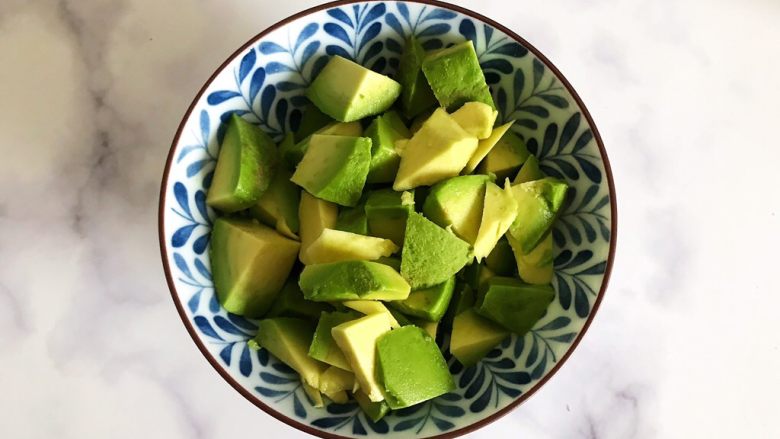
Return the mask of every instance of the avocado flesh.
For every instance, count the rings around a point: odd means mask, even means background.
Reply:
[[[381,257],[386,257],[400,250],[391,240],[362,235],[326,228],[314,242],[308,248],[308,259],[311,264],[319,264],[343,261],[362,260],[375,260]]]
[[[471,250],[469,244],[415,212],[411,212],[407,220],[401,263],[401,275],[408,281],[410,286],[415,289],[430,287],[444,282],[456,274],[471,258]]]
[[[485,103],[495,110],[494,103],[488,87],[472,42],[468,40],[465,42],[429,53],[422,63],[422,70],[434,94],[440,105],[450,111],[454,111],[467,102],[474,101]]]
[[[523,254],[520,245],[512,237],[508,235],[509,244],[511,244],[519,275],[522,280],[530,284],[540,285],[549,284],[552,280],[554,272],[553,267],[553,243],[552,234],[548,234],[529,254]]]
[[[301,383],[305,393],[310,401],[314,407],[319,408],[324,407],[324,403],[321,392],[316,388],[310,385],[301,377]]]
[[[496,110],[487,104],[480,102],[467,102],[451,115],[451,116],[463,129],[471,135],[481,140],[489,137],[491,133],[498,114]]]
[[[545,177],[544,173],[541,171],[538,160],[535,156],[530,154],[515,177],[512,183],[515,184],[519,184],[541,179]]]
[[[294,143],[300,142],[302,140],[321,129],[335,122],[332,118],[323,113],[313,104],[309,102],[303,111],[300,123],[298,130],[294,134]],[[360,135],[360,133],[356,134],[348,134],[351,135]]]
[[[351,371],[351,367],[336,343],[331,334],[332,328],[349,321],[357,319],[360,315],[351,311],[345,312],[322,312],[320,316],[309,347],[308,354],[310,357],[341,369]]]
[[[414,326],[407,326],[385,333],[377,340],[376,347],[381,379],[387,396],[386,400],[392,409],[399,409],[411,406],[447,393],[455,388],[455,384],[440,350],[433,339],[421,328]]]
[[[308,352],[313,336],[313,325],[309,322],[302,319],[280,317],[261,320],[258,324],[258,332],[254,341],[278,359],[300,374],[304,382],[313,387],[318,388],[321,374],[327,369],[327,365],[308,356]]]
[[[345,122],[356,121],[365,117],[382,113],[389,108],[401,93],[401,85],[387,76],[372,71],[356,63],[336,55],[332,57],[322,70],[312,82],[306,92],[306,96],[325,114],[339,121]]]
[[[465,368],[474,365],[507,337],[510,333],[500,326],[475,312],[473,308],[468,308],[454,317],[450,344],[450,352]]]
[[[511,276],[514,274],[515,266],[515,256],[506,236],[505,238],[500,239],[496,245],[484,261],[485,266],[499,276]]]
[[[480,172],[495,174],[497,181],[502,181],[518,171],[530,154],[527,149],[523,140],[511,130],[507,130],[489,152],[480,165]]]
[[[343,208],[339,210],[338,217],[334,229],[362,235],[369,235],[367,217],[365,211],[365,204],[359,204],[355,207]]]
[[[288,279],[284,286],[274,301],[265,317],[294,317],[315,320],[319,319],[321,313],[333,309],[328,304],[309,301],[305,299],[302,292],[294,279]]]
[[[400,59],[398,71],[398,80],[402,87],[400,99],[401,103],[401,107],[406,117],[411,119],[422,112],[434,105],[436,101],[432,91],[422,71],[422,63],[426,56],[426,52],[417,38],[411,35],[406,41]]]
[[[353,122],[333,122],[326,125],[301,140],[294,142],[286,137],[279,146],[279,152],[282,162],[289,170],[294,171],[302,159],[309,147],[311,137],[316,134],[327,135],[333,135],[357,137],[361,137],[364,132],[359,121]]]
[[[337,220],[338,208],[335,204],[315,197],[305,191],[301,191],[299,210],[299,220],[300,226],[299,233],[301,242],[299,256],[300,261],[306,264],[310,263],[308,256],[308,249],[313,242],[318,238],[324,229],[329,228],[334,228]]]
[[[297,233],[299,229],[298,209],[300,201],[300,189],[289,180],[291,174],[287,170],[280,167],[276,172],[269,187],[256,204],[250,209],[253,216],[267,225],[274,228],[281,234],[290,238],[298,240]]]
[[[508,330],[521,336],[528,332],[543,316],[555,296],[555,292],[550,285],[529,285],[515,278],[503,277],[492,277],[481,290],[475,308],[479,314],[493,321]]]
[[[439,182],[431,188],[423,206],[423,212],[425,216],[438,225],[445,228],[450,227],[455,234],[466,242],[473,244],[477,237],[481,220],[485,195],[485,185],[490,181],[490,177],[483,175],[468,175],[455,177]]]
[[[364,315],[377,314],[381,313],[385,314],[393,329],[400,327],[399,323],[395,317],[382,302],[370,300],[354,300],[350,301],[346,301],[342,302],[343,305]],[[392,304],[396,302],[388,302]]]
[[[403,138],[411,138],[411,133],[409,129],[406,124],[396,111],[392,110],[385,113],[381,116],[390,127]]]
[[[370,192],[366,201],[365,210],[367,218],[369,233],[373,236],[389,239],[399,246],[403,245],[407,219],[409,213],[414,211],[414,205],[403,198],[403,194],[389,189],[383,189]]]
[[[371,401],[363,391],[356,391],[352,395],[366,416],[374,422],[377,422],[383,418],[390,410],[390,408],[385,401],[375,402]]]
[[[549,177],[512,186],[512,192],[518,204],[518,213],[517,218],[511,226],[509,232],[523,254],[530,253],[548,233],[564,202],[568,188],[566,182]]]
[[[232,313],[258,319],[266,313],[282,288],[293,266],[300,244],[279,234],[273,230],[254,221],[237,219],[218,218],[214,223],[211,238],[210,255],[214,284],[218,300],[225,309]]]
[[[452,277],[446,281],[436,286],[421,289],[410,292],[409,296],[406,300],[389,302],[389,305],[397,309],[406,315],[414,317],[430,322],[438,322],[444,315],[448,307],[453,295],[455,284],[455,278]]]
[[[351,391],[354,389],[356,380],[354,374],[350,371],[345,370],[337,367],[331,366],[323,372],[320,378],[320,382],[319,389],[323,394],[330,395],[340,392]]]
[[[388,183],[393,181],[396,175],[400,161],[400,157],[396,151],[394,146],[396,141],[405,138],[389,125],[391,124],[382,116],[375,118],[366,130],[365,135],[371,138],[372,144],[371,158],[367,180],[368,183]]]
[[[408,297],[410,290],[409,284],[393,269],[386,265],[375,262],[363,261],[344,261],[332,263],[309,265],[304,268],[298,281],[306,299],[316,301],[373,300],[402,300]]]
[[[515,121],[510,121],[510,122],[494,128],[486,139],[479,140],[477,148],[470,158],[463,172],[463,173],[468,174],[472,173],[491,151],[512,126]]]
[[[259,128],[253,125],[234,113],[229,119],[225,136],[222,142],[214,175],[206,200],[208,205],[223,212],[230,213],[249,208],[259,200],[270,184],[278,163],[278,155],[275,144],[269,136]]]
[[[505,182],[504,190],[492,182],[486,183],[486,188],[483,211],[478,234],[473,246],[473,252],[476,260],[479,261],[489,255],[499,240],[506,232],[516,219],[517,215],[518,205],[513,195],[508,179]]]

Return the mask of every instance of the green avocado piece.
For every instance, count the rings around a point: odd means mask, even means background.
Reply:
[[[480,291],[475,309],[479,314],[502,326],[506,329],[522,336],[532,328],[537,321],[543,317],[549,305],[555,297],[555,292],[550,285],[529,285],[515,278],[503,277],[492,277]]]
[[[425,216],[438,225],[445,228],[451,226],[453,232],[462,239],[473,244],[477,237],[481,220],[485,195],[486,183],[490,182],[490,177],[485,175],[469,175],[454,177],[440,182],[433,186],[423,205],[423,212]]]
[[[300,374],[304,382],[313,387],[318,388],[321,374],[327,369],[327,365],[312,358],[307,354],[314,334],[314,327],[309,321],[295,318],[278,317],[274,318],[261,320],[258,324],[258,331],[254,341],[277,358]]]
[[[385,113],[381,116],[389,125],[389,126],[403,138],[411,138],[411,133],[409,129],[403,120],[396,111],[392,110]]]
[[[395,257],[383,257],[376,260],[376,262],[392,267],[395,271],[400,271],[401,261],[399,258]]]
[[[229,213],[249,208],[258,201],[270,185],[278,163],[278,154],[276,146],[270,137],[258,127],[248,122],[234,113],[230,117],[220,151],[212,182],[207,195],[207,204],[216,209]]]
[[[490,134],[487,138],[479,140],[477,148],[470,158],[462,173],[465,174],[471,174],[485,158],[500,140],[504,136],[514,123],[514,120],[494,128],[493,128]]]
[[[452,117],[465,131],[481,140],[489,137],[493,129],[498,113],[493,107],[481,102],[467,102],[451,115]]]
[[[484,263],[475,263],[468,266],[463,270],[463,279],[473,290],[478,291],[488,280],[496,275],[491,269],[486,266]]]
[[[375,260],[381,257],[386,257],[400,250],[391,240],[325,228],[320,235],[309,247],[307,253],[309,263],[316,264],[354,260]]]
[[[356,63],[339,56],[333,56],[314,80],[306,91],[306,96],[325,114],[339,121],[345,122],[356,121],[368,116],[379,114],[387,110],[391,106],[401,93],[401,85],[387,76],[374,72]]]
[[[267,225],[273,227],[280,233],[292,239],[299,239],[297,235],[299,228],[298,210],[300,202],[300,189],[290,181],[291,173],[280,166],[276,171],[269,187],[256,204],[250,209],[253,216]]]
[[[369,168],[371,157],[371,138],[360,137],[325,135],[312,135],[308,149],[290,180],[307,190],[311,194],[319,198],[345,206],[353,206],[357,204],[362,194]]]
[[[365,211],[365,204],[361,203],[354,207],[344,207],[340,209],[334,229],[364,235],[369,235],[367,217]]]
[[[515,266],[515,257],[507,238],[505,237],[499,240],[496,245],[484,261],[486,267],[493,271],[496,275],[503,276],[511,276],[514,274]]]
[[[414,211],[414,204],[403,197],[403,193],[394,191],[390,189],[372,190],[368,195],[365,206],[365,211],[367,218],[369,233],[373,236],[389,239],[399,246],[403,244],[407,218],[409,213]]]
[[[324,229],[329,228],[334,228],[337,220],[338,208],[335,204],[315,197],[305,191],[301,191],[299,210],[300,236],[301,243],[299,255],[299,260],[305,264],[311,263],[308,257],[308,250],[311,245],[321,234]]]
[[[364,315],[382,313],[386,314],[392,328],[400,327],[400,324],[387,307],[381,301],[371,300],[353,300],[351,301],[346,301],[342,302],[343,305]]]
[[[510,227],[509,232],[523,254],[530,253],[548,233],[564,202],[568,188],[566,182],[550,177],[546,177],[541,179],[519,184],[511,187],[514,196],[518,204],[518,213],[517,218]]]
[[[306,300],[296,281],[289,278],[276,298],[266,316],[267,317],[295,317],[314,320],[318,319],[322,312],[329,311],[333,308],[326,303],[314,302]]]
[[[389,302],[390,306],[397,309],[403,313],[410,316],[415,317],[431,322],[438,322],[444,315],[452,298],[455,285],[455,276],[440,284],[430,287],[417,290],[410,292],[409,296],[406,300]]]
[[[316,134],[361,137],[364,130],[359,121],[353,122],[332,122],[319,129],[312,134],[296,142],[294,142],[286,137],[279,146],[279,153],[282,161],[287,168],[292,171],[296,168],[308,149],[312,135]]]
[[[333,338],[331,332],[333,328],[349,321],[355,320],[361,317],[358,313],[351,311],[344,312],[322,312],[321,314],[308,350],[308,355],[315,359],[344,370],[350,371],[352,370],[349,364]]]
[[[462,43],[443,49],[431,52],[427,55],[422,64],[422,70],[438,102],[449,111],[457,110],[464,103],[472,101],[482,102],[496,109],[477,56],[471,41],[468,40]]]
[[[476,260],[478,261],[488,256],[499,240],[506,232],[516,219],[518,206],[512,193],[508,178],[506,179],[504,189],[491,182],[487,182],[484,203],[484,207],[482,212],[478,235],[473,245],[473,250]]]
[[[335,263],[307,265],[300,276],[299,283],[306,299],[316,301],[373,300],[402,300],[408,297],[410,290],[409,284],[394,269],[381,263],[365,261],[344,261]]]
[[[397,175],[393,184],[393,189],[399,191],[434,184],[447,178],[457,176],[464,168],[478,146],[478,139],[468,133],[443,109],[439,108],[424,122],[422,126],[411,138],[400,153],[401,157]]]
[[[496,175],[497,181],[503,181],[519,170],[530,154],[525,145],[525,143],[520,137],[510,130],[508,130],[493,147],[481,163],[479,169],[483,174],[491,173]]]
[[[473,308],[468,308],[454,317],[453,326],[450,342],[450,353],[465,367],[473,366],[509,335],[508,331],[486,318],[476,313]]]
[[[218,218],[214,223],[211,238],[210,256],[214,283],[217,297],[224,308],[232,313],[258,319],[266,313],[282,288],[294,264],[300,246],[298,242],[284,237],[273,230],[254,221],[238,219]]]
[[[323,113],[313,104],[310,103],[304,108],[299,127],[294,136],[294,142],[297,143],[326,126],[335,122],[332,118]]]
[[[410,286],[415,289],[430,287],[447,281],[469,262],[472,256],[469,244],[415,212],[410,212],[407,221],[403,248],[402,252],[401,275],[408,281]]]
[[[406,326],[383,334],[377,341],[376,348],[380,375],[386,394],[386,399],[391,409],[401,409],[439,396],[455,389],[455,384],[440,350],[428,333],[416,326]]]
[[[432,91],[422,71],[422,63],[426,56],[426,52],[419,41],[415,36],[410,36],[406,41],[400,59],[398,71],[398,80],[402,87],[400,100],[402,109],[406,117],[410,119],[414,117],[434,105],[436,101]]]
[[[512,182],[514,184],[519,184],[541,179],[545,177],[544,173],[541,171],[538,160],[532,153],[525,161]]]
[[[371,401],[363,391],[356,391],[352,395],[362,410],[370,420],[376,423],[389,413],[390,409],[389,405],[385,401],[375,402]]]
[[[371,159],[367,181],[369,183],[388,183],[393,181],[397,172],[400,161],[400,157],[396,151],[394,145],[396,140],[403,139],[402,135],[394,130],[383,116],[376,117],[366,130],[365,135],[371,138],[372,144]]]
[[[526,254],[522,253],[521,246],[508,234],[508,240],[513,250],[519,275],[522,280],[530,284],[542,285],[551,283],[553,276],[553,243],[552,234],[548,234],[530,253]]]
[[[401,312],[393,308],[387,309],[397,322],[399,326],[404,326],[416,324],[411,319]],[[394,302],[388,302],[392,304]]]

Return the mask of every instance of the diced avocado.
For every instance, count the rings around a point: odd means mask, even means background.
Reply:
[[[504,189],[491,182],[487,182],[484,203],[484,207],[478,235],[473,247],[474,256],[478,262],[483,258],[488,256],[499,240],[506,232],[516,219],[518,207],[512,192],[508,179],[506,179]]]
[[[442,318],[446,311],[452,297],[455,285],[455,279],[454,276],[443,283],[430,287],[412,291],[406,300],[389,302],[390,306],[394,307],[407,315],[419,318],[431,322],[437,322]]]
[[[392,129],[398,133],[403,138],[411,138],[411,132],[397,112],[392,110],[385,113],[381,116],[389,125]]]
[[[491,135],[498,113],[493,107],[481,102],[467,102],[451,115],[454,120],[467,132],[471,135],[481,139],[486,139]]]
[[[315,359],[344,370],[351,371],[351,368],[349,364],[333,338],[331,332],[332,328],[346,322],[360,318],[360,314],[350,311],[344,312],[325,312],[321,313],[315,332],[308,351],[308,355]]]
[[[565,200],[568,186],[565,182],[551,177],[544,178],[512,186],[512,192],[518,204],[518,213],[517,218],[511,226],[509,232],[524,254],[530,253],[539,243],[549,231]]]
[[[349,397],[346,391],[340,391],[329,393],[322,393],[327,397],[335,404],[345,404],[349,402]]]
[[[387,309],[393,317],[394,317],[400,327],[415,324],[411,319],[401,312],[392,308]]]
[[[417,289],[429,287],[445,282],[459,271],[471,258],[471,250],[469,244],[415,212],[411,212],[407,220],[405,237],[402,253],[401,274],[409,283],[411,287]]]
[[[468,174],[472,173],[511,127],[515,121],[510,121],[510,122],[494,128],[489,137],[486,138],[479,141],[477,148],[470,158],[466,166],[463,171],[464,174]]]
[[[391,324],[385,313],[373,314],[333,327],[332,333],[333,337],[347,359],[362,389],[371,401],[376,402],[384,400],[384,392],[377,379],[375,372],[377,339],[385,333],[391,330]]]
[[[278,163],[278,155],[275,144],[269,136],[259,128],[233,113],[229,119],[225,136],[222,142],[216,167],[211,186],[208,191],[207,204],[216,209],[226,212],[234,212],[248,208],[257,202],[269,186]]]
[[[455,314],[457,315],[473,307],[476,301],[476,295],[474,291],[470,286],[466,284],[460,291],[457,300],[455,310]]]
[[[426,56],[425,51],[418,39],[414,36],[410,36],[406,41],[399,63],[398,74],[398,80],[402,86],[401,97],[401,106],[406,117],[410,119],[434,105],[436,102],[432,91],[421,69],[422,63]]]
[[[283,286],[293,266],[300,244],[296,241],[284,237],[273,230],[254,221],[237,219],[218,218],[214,223],[211,239],[210,257],[215,288],[219,301],[226,310],[232,313],[252,318],[262,317],[267,311]]]
[[[401,85],[387,76],[374,72],[356,63],[339,56],[333,56],[307,89],[306,96],[325,114],[337,120],[344,122],[356,121],[365,117],[382,113],[389,108],[401,93]]]
[[[472,136],[460,127],[444,109],[439,108],[425,121],[420,129],[414,134],[400,154],[401,158],[399,168],[392,189],[399,191],[421,186],[431,185],[450,177],[457,176],[465,166],[477,147],[478,141],[476,137]]]
[[[314,133],[326,126],[335,122],[332,118],[323,113],[313,104],[309,102],[306,106],[303,111],[301,120],[298,129],[295,133],[294,142],[299,142]],[[360,133],[356,134],[349,134],[359,136]]]
[[[381,313],[389,314],[387,317],[390,322],[392,328],[396,328],[400,327],[399,323],[393,315],[382,302],[369,300],[354,300],[350,301],[345,301],[341,303],[346,307],[366,315]],[[393,301],[388,303],[394,303]]]
[[[517,279],[506,277],[492,277],[480,292],[475,308],[476,312],[502,326],[506,329],[522,336],[531,329],[534,325],[546,312],[547,308],[555,296],[555,292],[550,285],[532,285],[526,284]]]
[[[534,155],[529,155],[514,179],[512,184],[519,184],[541,179],[545,177],[544,173],[541,171],[538,160]]]
[[[452,231],[463,240],[473,244],[477,237],[481,220],[485,195],[485,185],[490,181],[490,177],[483,175],[470,175],[454,177],[440,182],[433,186],[423,206],[423,212],[431,221],[444,228],[451,227]]]
[[[377,357],[381,379],[386,393],[386,400],[392,409],[401,409],[439,396],[455,389],[455,384],[440,350],[433,339],[421,328],[414,326],[406,326],[401,328],[388,332],[379,337],[376,344]]]
[[[502,181],[518,171],[530,154],[527,149],[522,139],[509,129],[493,147],[481,163],[480,170],[483,174],[491,173],[496,175],[497,181]]]
[[[337,392],[346,391],[351,391],[355,386],[355,375],[351,372],[337,367],[331,366],[321,375],[319,389],[324,394],[329,395]]]
[[[357,260],[374,260],[384,256],[389,256],[400,249],[391,240],[345,232],[326,228],[314,242],[309,246],[307,256],[310,264],[320,264],[333,262]]]
[[[325,135],[332,135],[356,137],[361,137],[363,132],[360,122],[357,121],[353,122],[333,122],[319,129],[310,135],[296,142],[292,142],[287,136],[279,146],[279,151],[282,161],[288,169],[293,171],[302,159],[308,149],[312,135],[316,134]]]
[[[400,161],[400,156],[396,153],[394,144],[398,140],[403,138],[400,134],[390,127],[390,124],[381,116],[375,118],[366,130],[365,135],[371,138],[372,143],[371,158],[367,183],[388,183],[394,180]]]
[[[366,201],[365,210],[368,222],[368,228],[371,235],[391,240],[400,247],[403,243],[408,213],[414,211],[414,204],[410,205],[407,200],[402,199],[403,194],[389,189],[383,189],[370,192]]]
[[[326,370],[327,365],[312,358],[307,354],[313,337],[313,325],[306,320],[293,318],[278,317],[274,318],[261,320],[258,324],[258,330],[255,340],[259,346],[263,347],[278,359],[300,374],[305,383],[318,389],[321,374]]]
[[[438,321],[434,322],[426,321],[420,321],[416,324],[425,331],[431,338],[436,339],[439,323]]]
[[[298,209],[300,202],[300,189],[289,180],[291,174],[285,169],[279,166],[270,185],[257,203],[250,209],[253,216],[268,225],[275,228],[280,233],[290,238],[298,240],[297,234],[299,227]]]
[[[364,261],[344,261],[332,263],[309,265],[305,267],[300,277],[299,283],[306,299],[316,301],[373,300],[402,300],[408,297],[410,290],[409,284],[395,270],[388,266],[380,263]]]
[[[274,301],[266,317],[297,317],[306,319],[317,320],[322,312],[332,310],[328,304],[309,301],[305,299],[296,281],[292,279],[288,279],[284,286]]]
[[[484,317],[476,313],[471,307],[455,316],[450,342],[450,352],[465,368],[474,365],[509,335],[508,331]]]
[[[395,271],[400,271],[401,261],[399,258],[395,257],[383,257],[376,260],[376,262],[392,267]]]
[[[320,408],[324,407],[324,402],[322,398],[322,395],[318,389],[310,385],[304,381],[303,377],[301,376],[302,386],[308,398],[314,407]]]
[[[337,220],[334,229],[354,233],[362,235],[368,235],[368,223],[364,204],[358,204],[356,207],[340,208]]]
[[[324,229],[329,228],[334,228],[337,218],[338,212],[338,208],[335,204],[322,200],[311,195],[306,191],[302,191],[299,208],[300,236],[301,241],[299,259],[305,264],[309,263],[308,254],[308,249],[313,242],[318,238]]]
[[[496,275],[494,272],[483,263],[475,263],[470,265],[463,271],[464,279],[472,289],[478,291],[488,280]]]
[[[484,262],[486,267],[495,273],[500,276],[509,276],[513,275],[515,267],[515,258],[507,238],[501,238],[491,252],[486,258]]]
[[[530,284],[542,285],[551,283],[553,276],[553,243],[552,234],[548,234],[529,254],[523,254],[520,245],[508,234],[509,243],[511,244],[519,275],[522,280]]]
[[[314,134],[311,139],[309,147],[290,180],[297,184],[316,197],[345,206],[353,206],[357,204],[362,194],[369,168],[371,157],[371,139],[363,137],[339,136]]]
[[[375,402],[371,401],[363,391],[353,392],[353,396],[366,416],[374,422],[377,422],[383,418],[390,410],[390,408],[385,401]]]
[[[456,110],[465,103],[472,101],[482,102],[495,109],[495,106],[471,40],[429,53],[422,63],[422,70],[436,98],[442,107],[446,107],[450,111]]]

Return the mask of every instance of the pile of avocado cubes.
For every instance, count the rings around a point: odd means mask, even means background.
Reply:
[[[512,333],[523,335],[543,316],[555,293],[550,285],[553,274],[551,228],[567,193],[566,183],[543,175],[537,160],[510,129],[512,122],[494,127],[497,113],[471,41],[427,53],[415,38],[408,39],[395,80],[334,55],[306,90],[311,106],[305,110],[298,132],[288,134],[278,147],[261,129],[234,114],[229,121],[206,202],[220,213],[213,226],[210,255],[217,298],[227,311],[260,321],[252,347],[265,349],[297,372],[314,405],[323,406],[323,396],[339,404],[354,398],[375,422],[391,410],[406,408],[454,390],[454,382],[436,339],[449,334],[451,354],[466,367],[474,364]]]

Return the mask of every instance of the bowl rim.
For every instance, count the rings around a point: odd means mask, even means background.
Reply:
[[[271,32],[295,20],[323,10],[355,3],[378,2],[387,0],[337,0],[309,8],[280,20],[252,37],[220,64],[200,88],[185,112],[174,136],[165,165],[160,191],[158,209],[158,235],[163,268],[169,290],[177,311],[187,331],[201,353],[221,377],[245,398],[266,413],[291,427],[314,436],[329,439],[350,439],[347,437],[323,431],[288,417],[262,401],[238,383],[208,350],[197,334],[185,311],[176,289],[168,260],[164,222],[168,180],[176,148],[185,125],[202,96],[217,76],[244,51]],[[611,217],[611,234],[604,276],[598,296],[584,325],[570,347],[553,367],[532,387],[502,409],[465,427],[431,436],[431,439],[446,439],[458,437],[475,431],[503,417],[523,403],[548,382],[566,362],[578,346],[591,324],[600,306],[607,288],[615,258],[617,235],[617,207],[614,180],[608,156],[599,132],[591,115],[584,103],[571,84],[552,62],[536,48],[512,30],[483,15],[458,5],[437,0],[402,0],[409,3],[420,3],[451,10],[484,22],[501,31],[533,53],[561,82],[576,102],[591,128],[603,162],[609,190]]]

